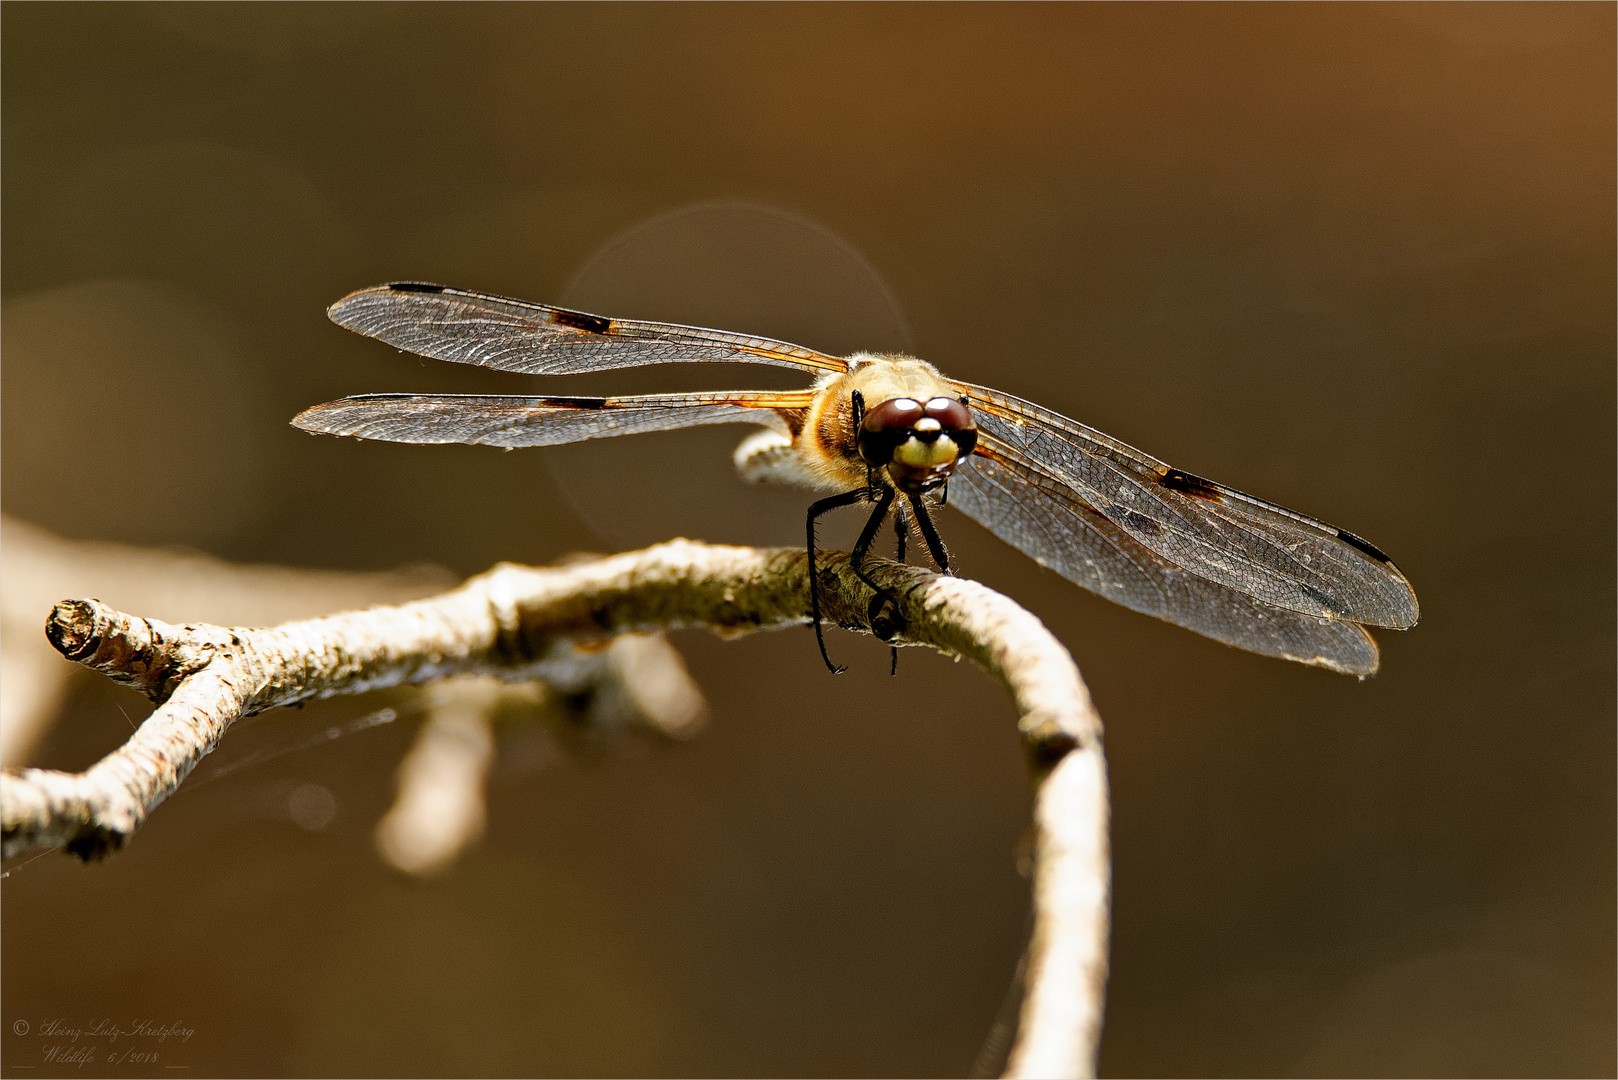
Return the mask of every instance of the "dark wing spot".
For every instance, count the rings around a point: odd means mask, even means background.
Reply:
[[[576,329],[599,334],[605,334],[610,330],[611,320],[603,317],[561,309],[552,309],[552,319],[554,323]]]
[[[436,294],[444,292],[446,287],[430,283],[410,282],[394,282],[387,286],[390,290],[403,292]]]
[[[1194,497],[1216,501],[1220,501],[1223,493],[1218,485],[1201,477],[1172,468],[1160,479],[1162,484],[1172,490]]]
[[[1367,541],[1345,530],[1337,529],[1337,537],[1346,543],[1374,559],[1385,564],[1392,565],[1392,560],[1383,552]]]
[[[1340,617],[1345,614],[1347,609],[1332,599],[1322,591],[1312,586],[1302,583],[1299,588],[1304,595],[1335,615]]]
[[[603,397],[581,396],[551,396],[545,399],[547,404],[562,407],[572,407],[582,409],[602,409],[606,407],[607,399]]]

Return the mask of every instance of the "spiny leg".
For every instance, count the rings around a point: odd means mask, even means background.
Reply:
[[[895,490],[891,487],[882,489],[875,508],[851,554],[851,565],[858,577],[876,593],[871,603],[869,611],[873,632],[883,639],[891,639],[892,633],[885,634],[879,629],[877,612],[884,607],[891,606],[897,611],[896,598],[892,591],[881,586],[865,573],[864,565],[871,546],[896,496]],[[890,674],[896,671],[896,647],[889,645],[895,657],[890,659]],[[897,632],[898,625],[895,621],[893,633]]]
[[[908,495],[909,501],[915,515],[917,523],[934,562],[943,573],[949,573],[948,553],[932,522],[920,495]]]
[[[895,489],[888,487],[882,489],[875,500],[876,505],[856,543],[851,554],[851,566],[858,577],[874,591],[884,597],[892,595],[864,572],[864,563],[878,531],[885,520],[896,494]]]
[[[813,627],[820,653],[828,669],[836,675],[847,669],[836,665],[829,659],[823,637],[818,575],[816,564],[816,522],[818,517],[832,510],[859,502],[868,496],[868,489],[857,489],[817,501],[809,507],[807,519],[807,557]]]

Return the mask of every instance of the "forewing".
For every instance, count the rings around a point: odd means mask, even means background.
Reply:
[[[965,383],[952,384],[973,404],[980,429],[1024,460],[1071,488],[1071,493],[1143,547],[1184,570],[1269,605],[1306,615],[1397,628],[1413,626],[1420,614],[1409,582],[1384,554],[1352,533],[1173,468],[1093,429],[1008,394]]]
[[[393,283],[354,292],[328,308],[328,316],[339,325],[413,353],[436,359],[526,374],[557,375],[665,363],[700,362],[739,362],[838,372],[847,371],[847,362],[802,347],[769,339],[675,324],[607,318],[566,309],[429,284]]]
[[[607,398],[590,397],[376,394],[345,398],[308,409],[293,420],[293,425],[307,431],[406,443],[455,443],[515,447],[556,445],[589,439],[724,423],[755,423],[791,431],[812,399],[811,391],[778,393],[764,392],[698,393]]]
[[[1312,617],[1268,605],[1191,573],[1141,545],[1115,523],[1075,497],[1065,484],[1018,460],[1016,454],[989,438],[980,443],[982,450],[958,467],[949,483],[949,501],[1005,541],[1079,585],[1132,610],[1154,616],[1238,648],[1361,676],[1372,674],[1378,666],[1378,648],[1368,633],[1356,623]]]

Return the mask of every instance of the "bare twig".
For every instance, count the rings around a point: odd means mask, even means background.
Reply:
[[[112,606],[171,621],[198,621],[230,626],[264,626],[374,603],[397,603],[441,591],[455,581],[446,570],[425,566],[379,574],[231,563],[200,553],[66,539],[13,517],[0,515],[0,737],[0,763],[22,765],[57,717],[72,681],[96,674],[62,657],[40,631],[40,616],[60,597],[93,592]],[[699,726],[705,705],[676,651],[659,635],[622,635],[605,650],[579,653],[575,662],[547,669],[560,682],[504,685],[485,679],[445,680],[422,692],[427,719],[401,769],[398,800],[377,831],[379,854],[398,869],[419,874],[445,869],[482,831],[485,777],[494,749],[491,727],[495,713],[526,703],[528,712],[598,736],[633,727],[676,739],[690,736]]]
[[[115,607],[171,621],[202,621],[231,626],[266,626],[369,604],[402,602],[443,590],[456,580],[445,570],[428,566],[378,574],[230,563],[201,553],[137,547],[107,542],[68,540],[15,517],[0,515],[0,734],[0,762],[10,766],[22,765],[58,715],[72,681],[89,673],[52,649],[40,631],[41,615],[62,597],[96,594]]]
[[[81,775],[30,769],[6,775],[0,797],[6,856],[59,847],[88,860],[120,848],[238,718],[296,702],[451,675],[482,674],[509,681],[543,678],[579,658],[579,648],[628,632],[700,627],[728,636],[804,623],[808,606],[807,566],[802,550],[759,550],[677,542],[568,568],[538,569],[501,565],[449,592],[427,600],[262,629],[169,625],[120,613],[94,600],[59,603],[46,626],[52,643],[65,655],[147,693],[160,705],[125,745]],[[1106,783],[1099,719],[1069,654],[1028,611],[980,584],[895,564],[874,565],[870,575],[896,598],[884,604],[853,573],[845,556],[827,552],[820,571],[824,613],[837,624],[970,659],[1005,684],[1016,704],[1036,783],[1035,928],[1028,958],[1028,987],[1009,1076],[1093,1076],[1105,980],[1108,888]]]
[[[1021,1012],[1018,1035],[1005,1075],[1018,1078],[1095,1076],[1095,1055],[1099,1044],[1108,959],[1110,862],[1106,826],[1108,802],[1104,759],[1097,745],[1092,753],[1082,748],[1061,758],[1047,776],[1036,797],[1035,922],[1027,959],[1027,991]]]

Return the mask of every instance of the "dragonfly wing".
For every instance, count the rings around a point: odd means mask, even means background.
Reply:
[[[1309,616],[1274,607],[1189,572],[1138,543],[1116,523],[1076,497],[1066,485],[1024,462],[992,441],[957,469],[949,482],[949,502],[1013,546],[1072,581],[1124,607],[1163,619],[1238,648],[1361,676],[1372,674],[1378,666],[1378,648],[1369,634],[1355,623]]]
[[[393,283],[354,292],[328,308],[328,316],[341,326],[383,341],[405,351],[442,360],[526,374],[557,375],[665,363],[694,362],[734,362],[777,365],[810,370],[847,371],[847,362],[806,348],[770,339],[673,324],[607,318],[549,306],[430,284]]]
[[[1420,614],[1414,592],[1398,568],[1380,551],[1352,533],[1173,468],[1101,433],[1031,403],[988,388],[955,383],[976,408],[979,428],[1025,461],[1068,485],[1074,494],[1149,551],[1191,573],[1272,606],[1306,615],[1395,628],[1414,626]]]
[[[306,431],[406,443],[455,443],[515,447],[557,445],[590,439],[725,423],[757,423],[791,432],[801,425],[801,414],[813,398],[810,391],[774,393],[768,392],[701,393],[620,397],[567,397],[383,394],[353,396],[317,406],[297,415],[292,424]]]

